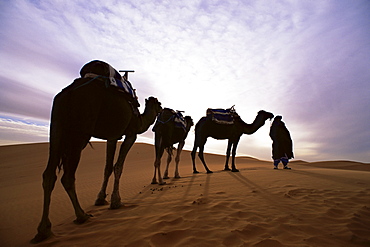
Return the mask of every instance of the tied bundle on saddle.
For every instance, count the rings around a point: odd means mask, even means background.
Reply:
[[[80,72],[81,78],[89,79],[88,81],[77,87],[81,87],[90,83],[95,80],[99,80],[105,83],[106,88],[107,87],[111,86],[124,93],[127,99],[136,107],[140,106],[137,99],[136,93],[131,84],[128,80],[127,75],[128,72],[135,72],[133,71],[124,71],[126,76],[121,76],[118,71],[113,68],[112,66],[105,62],[97,60],[95,60],[88,63],[83,66]]]
[[[207,118],[210,119],[216,123],[221,124],[229,124],[229,125],[234,123],[234,117],[239,115],[235,112],[234,106],[230,107],[232,108],[224,109],[217,108],[217,109],[208,108],[206,112]]]
[[[187,124],[182,114],[184,112],[182,111],[176,111],[172,109],[168,108],[164,108],[162,112],[158,117],[154,126],[152,130],[155,132],[159,124],[165,124],[173,122],[176,128],[182,128],[185,132],[186,130],[186,126]]]

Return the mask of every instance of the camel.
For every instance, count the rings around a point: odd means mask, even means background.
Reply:
[[[269,119],[271,120],[274,116],[273,114],[262,110],[258,112],[258,113],[255,119],[252,124],[248,124],[243,121],[235,112],[234,117],[234,124],[222,124],[216,123],[211,119],[206,117],[202,117],[198,122],[195,127],[195,137],[194,146],[191,154],[193,166],[193,173],[199,173],[196,168],[195,159],[196,153],[199,146],[199,153],[198,155],[208,173],[213,173],[207,166],[204,157],[204,146],[209,136],[215,139],[228,139],[228,144],[226,154],[226,159],[225,166],[224,170],[229,171],[230,169],[228,164],[231,148],[232,150],[232,172],[236,172],[240,171],[236,168],[235,161],[235,157],[238,143],[242,134],[247,134],[249,135],[255,133],[258,129],[264,125],[266,120]]]
[[[32,239],[30,243],[38,243],[52,235],[51,224],[49,217],[49,209],[51,201],[51,195],[57,178],[56,171],[57,167],[64,170],[61,181],[74,207],[76,217],[75,224],[82,224],[92,216],[85,213],[79,204],[75,188],[75,173],[80,159],[81,153],[88,143],[91,137],[107,140],[107,160],[111,158],[112,153],[111,149],[124,134],[125,138],[121,146],[118,160],[114,167],[114,187],[111,198],[111,208],[117,208],[122,205],[119,193],[119,182],[125,158],[136,139],[137,134],[144,132],[153,124],[158,113],[162,110],[161,103],[154,97],[147,98],[144,114],[139,114],[137,108],[133,107],[136,99],[116,87],[109,84],[112,80],[109,76],[112,69],[108,64],[100,61],[94,61],[81,68],[81,76],[55,96],[52,109],[49,141],[50,145],[48,163],[43,175],[43,183],[44,197],[43,212],[36,236]],[[107,163],[106,176],[112,169]],[[99,77],[95,74],[87,72],[99,73]]]
[[[154,175],[152,180],[152,184],[158,184],[163,185],[167,183],[163,181],[163,179],[168,179],[168,171],[169,165],[172,159],[173,151],[173,145],[178,143],[177,154],[176,152],[175,163],[176,163],[174,177],[179,179],[180,177],[178,170],[178,165],[180,161],[180,155],[185,143],[185,140],[192,125],[194,125],[192,118],[189,116],[185,116],[184,119],[186,124],[185,128],[180,127],[176,127],[174,119],[176,116],[176,112],[168,108],[164,108],[158,117],[157,122],[153,130],[155,133],[155,148],[156,156],[154,164]],[[160,169],[161,159],[165,149],[168,154],[166,170],[162,180]],[[158,181],[157,183],[156,175],[158,171]]]

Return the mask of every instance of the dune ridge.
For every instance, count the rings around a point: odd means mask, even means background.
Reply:
[[[173,165],[170,170],[170,178],[164,186],[150,184],[153,175],[154,147],[149,144],[136,143],[128,155],[121,180],[121,195],[124,206],[117,210],[110,210],[108,205],[99,207],[93,205],[102,182],[105,156],[105,142],[93,142],[94,149],[87,147],[83,152],[82,157],[76,176],[76,187],[82,207],[93,216],[86,224],[78,225],[73,224],[74,215],[72,206],[60,183],[60,173],[52,197],[50,217],[53,225],[54,236],[40,244],[32,245],[27,242],[34,236],[41,216],[42,206],[41,174],[46,165],[48,154],[48,143],[7,146],[0,147],[0,190],[3,199],[0,203],[0,240],[1,246],[201,246],[370,246],[370,175],[369,164],[347,161],[337,161],[311,162],[297,161],[291,163],[292,170],[273,170],[271,162],[248,157],[238,157],[236,163],[241,172],[237,173],[222,171],[225,156],[206,154],[205,158],[214,174],[206,174],[199,159],[196,164],[201,174],[192,174],[190,152],[184,150],[180,164],[180,179],[173,179]],[[112,193],[111,182],[106,192]],[[164,167],[166,157],[162,158],[162,167]]]

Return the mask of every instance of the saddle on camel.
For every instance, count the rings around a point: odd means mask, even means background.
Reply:
[[[158,125],[163,124],[165,124],[171,122],[171,121],[174,122],[176,128],[182,128],[184,131],[185,133],[187,124],[182,114],[184,112],[182,111],[176,111],[172,109],[168,108],[164,108],[163,111],[164,112],[168,113],[159,115],[154,126],[152,130],[154,133],[156,130]]]
[[[137,109],[140,105],[137,98],[136,93],[131,84],[128,80],[128,72],[135,72],[132,70],[123,70],[120,72],[125,72],[125,76],[121,76],[120,73],[107,63],[98,60],[94,60],[84,65],[80,71],[81,78],[75,80],[70,86],[74,89],[83,86],[87,85],[97,80],[98,81],[103,83],[106,88],[110,88],[115,89],[119,92],[123,93],[122,96],[126,98],[132,105],[134,110],[135,115],[139,114]]]
[[[214,109],[210,108],[207,109],[206,113],[207,119],[210,119],[216,123],[221,124],[233,124],[234,122],[234,118],[239,115],[235,112],[234,106],[230,107],[232,108],[223,109],[219,108]]]

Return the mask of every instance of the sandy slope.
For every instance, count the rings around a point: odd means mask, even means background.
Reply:
[[[246,157],[236,159],[240,173],[222,172],[224,157],[216,155],[207,155],[206,159],[213,174],[205,174],[199,160],[197,160],[199,174],[192,175],[191,161],[189,152],[184,152],[180,166],[181,179],[169,179],[164,186],[150,184],[153,173],[154,147],[146,144],[135,144],[128,156],[121,180],[121,194],[125,206],[117,210],[109,210],[108,205],[100,207],[93,206],[102,181],[104,165],[105,143],[94,143],[94,149],[87,147],[84,151],[77,175],[77,190],[81,204],[86,211],[95,216],[82,226],[73,224],[74,215],[72,205],[58,180],[52,198],[51,219],[55,236],[36,246],[370,246],[370,164],[342,161],[308,163],[302,161],[292,162],[291,166],[294,170],[273,170],[271,162],[261,161]],[[0,147],[0,190],[1,194],[0,209],[0,246],[33,246],[27,243],[34,235],[41,216],[42,198],[41,175],[46,164],[48,155],[48,144],[32,144]],[[173,176],[173,166],[169,173]],[[110,185],[108,193],[113,189]]]

